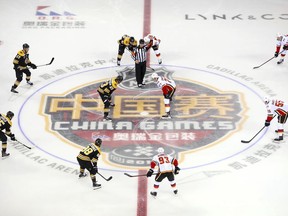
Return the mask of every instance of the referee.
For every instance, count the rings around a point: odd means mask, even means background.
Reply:
[[[139,46],[136,47],[134,51],[134,55],[132,55],[133,60],[135,61],[136,79],[138,87],[140,88],[146,84],[143,81],[146,71],[146,57],[148,49],[148,46],[147,48],[143,39],[140,39],[139,42]]]

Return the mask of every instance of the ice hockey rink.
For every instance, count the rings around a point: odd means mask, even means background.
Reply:
[[[276,124],[276,119],[249,143],[241,143],[241,140],[249,140],[265,125],[266,109],[262,100],[266,96],[287,101],[288,59],[278,66],[276,58],[257,69],[252,69],[274,56],[277,33],[288,34],[288,2],[284,0],[213,0],[202,1],[184,0],[180,1],[166,0],[93,0],[74,1],[70,0],[52,1],[21,0],[9,1],[0,0],[0,41],[1,100],[0,112],[5,113],[9,110],[14,112],[12,131],[21,143],[9,141],[7,150],[11,155],[0,160],[0,216],[7,216],[95,216],[136,216],[176,215],[183,216],[287,216],[288,184],[288,152],[287,133],[284,134],[284,141],[274,143]],[[118,46],[117,41],[125,34],[133,36],[138,40],[150,32],[161,39],[160,48],[163,63],[159,66],[154,53],[151,49],[146,76],[146,86],[140,90],[136,86],[133,61],[127,51],[123,55],[121,66],[116,65]],[[159,145],[179,160],[180,174],[175,176],[179,194],[174,195],[167,180],[161,182],[157,198],[149,196],[153,186],[153,177],[127,177],[124,173],[135,175],[146,173],[149,163]],[[99,171],[105,178],[112,176],[112,181],[107,181],[97,174],[97,180],[103,188],[93,191],[90,178],[78,179],[79,169],[76,158],[80,150],[97,137],[103,138],[102,153],[98,163]],[[24,79],[18,88],[19,94],[9,92],[15,80],[12,61],[18,51],[22,49],[23,42],[30,45],[30,60],[37,65],[48,64],[53,56],[55,61],[50,65],[31,70],[33,86],[28,86]],[[103,123],[101,105],[96,89],[99,84],[119,74],[124,75],[124,81],[112,95],[116,105],[111,111],[112,123]],[[172,120],[160,120],[163,109],[162,94],[150,78],[152,71],[175,79],[177,89],[171,107]],[[33,148],[28,149],[22,143]]]

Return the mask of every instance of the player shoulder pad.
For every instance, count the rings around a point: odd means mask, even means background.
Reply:
[[[20,50],[17,54],[21,56],[24,56],[25,54],[23,50]]]
[[[124,45],[128,46],[129,44],[130,38],[128,37],[126,37],[123,42],[124,44]]]

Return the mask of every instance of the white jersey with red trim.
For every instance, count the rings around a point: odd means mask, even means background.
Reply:
[[[152,46],[158,46],[160,44],[161,40],[156,38],[156,37],[151,34],[148,34],[148,35],[144,37],[144,40],[147,45],[150,44]]]
[[[157,78],[157,83],[156,83],[159,88],[163,88],[163,86],[168,85],[169,85],[174,88],[176,88],[176,85],[174,81],[165,77],[161,76],[159,76],[158,80]]]
[[[284,115],[285,111],[287,114],[288,110],[288,104],[281,100],[276,100],[272,99],[266,106],[268,116],[269,115],[277,114],[281,116]]]
[[[277,39],[276,46],[280,48],[280,47],[285,45],[288,46],[288,35],[280,35],[282,36],[278,36]],[[279,53],[279,50],[278,51]]]
[[[151,168],[154,168],[156,164],[157,167],[158,165],[159,172],[172,172],[173,170],[173,165],[176,166],[179,164],[174,162],[178,161],[172,157],[172,156],[162,153],[162,154],[155,155],[152,160],[151,164]]]

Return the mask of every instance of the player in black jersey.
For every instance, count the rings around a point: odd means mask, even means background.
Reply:
[[[91,179],[93,184],[93,188],[95,188],[96,189],[101,187],[101,184],[97,184],[96,179],[96,174],[98,171],[98,169],[97,165],[98,159],[101,154],[101,150],[100,149],[102,142],[103,141],[99,138],[97,138],[94,143],[89,144],[87,147],[80,151],[79,155],[77,156],[77,160],[80,166],[80,171],[79,178],[84,177],[88,174],[84,173],[85,169],[86,169],[89,171]]]
[[[111,102],[111,95],[117,88],[118,84],[119,84],[123,81],[123,77],[119,75],[117,77],[102,83],[97,90],[104,104],[104,117],[103,121],[111,121],[113,120],[109,117],[108,117],[110,109],[109,108],[110,106],[114,106],[116,105]]]
[[[16,80],[14,84],[11,89],[11,92],[16,93],[18,93],[19,92],[15,90],[19,85],[23,78],[23,73],[26,74],[26,83],[32,86],[34,84],[30,81],[31,75],[31,73],[28,67],[26,66],[29,66],[33,68],[31,69],[36,69],[37,67],[35,64],[31,63],[30,59],[29,61],[29,53],[28,55],[29,50],[29,46],[26,42],[24,45],[23,43],[23,49],[18,52],[13,61],[15,73],[16,73]]]
[[[2,114],[0,114],[0,129],[1,127],[0,134],[0,138],[2,142],[2,157],[6,157],[10,155],[10,153],[6,153],[7,145],[7,136],[9,136],[10,137],[12,141],[16,141],[15,135],[11,133],[11,129],[10,129],[12,125],[12,121],[11,121],[14,115],[14,113],[10,111],[8,111],[6,115]],[[2,131],[5,130],[5,132]]]

